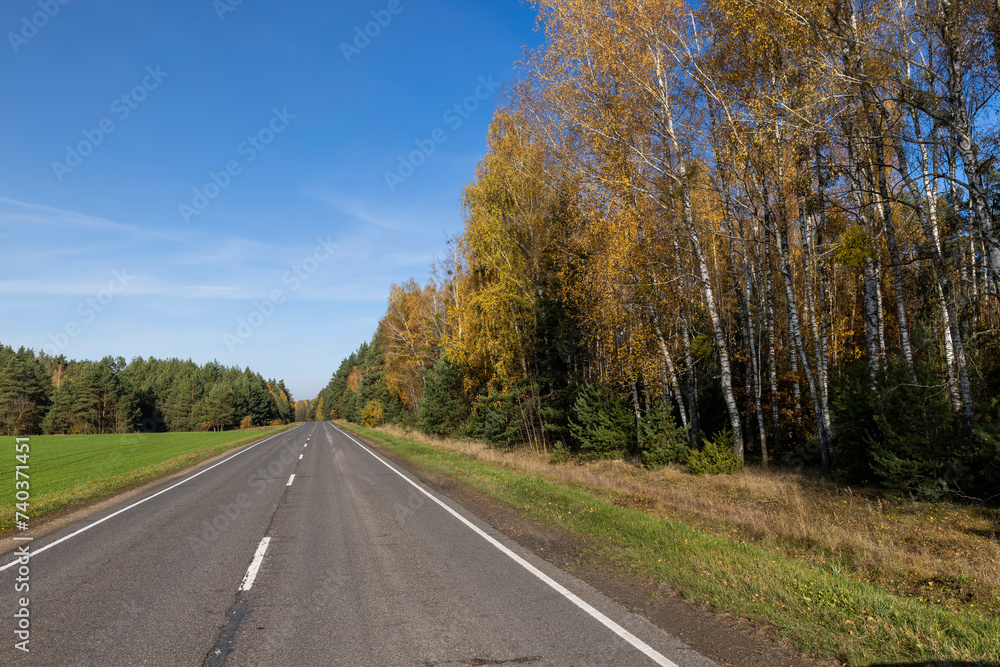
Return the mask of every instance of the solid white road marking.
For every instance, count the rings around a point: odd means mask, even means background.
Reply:
[[[291,475],[287,483],[286,482],[286,486],[291,486],[295,477],[295,474],[291,474]]]
[[[271,537],[264,537],[261,541],[259,545],[239,590],[244,591],[250,590],[254,582],[266,551]]]
[[[264,443],[287,432],[271,436],[244,449],[223,460],[216,463],[182,480],[171,486],[119,510],[76,531],[44,546],[35,551],[30,555],[33,557],[98,525],[143,503],[186,483],[212,469],[223,464],[255,447]],[[19,559],[0,567],[0,572],[17,564]]]
[[[537,578],[560,594],[662,667],[679,667],[677,665],[596,609],[501,543],[409,478],[365,445],[348,433],[338,428],[334,427],[381,463],[391,470],[420,492],[437,504]]]

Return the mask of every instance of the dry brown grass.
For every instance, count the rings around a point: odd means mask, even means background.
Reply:
[[[788,471],[771,471],[750,467],[733,476],[695,476],[675,466],[653,471],[622,461],[551,463],[546,453],[526,449],[500,450],[475,441],[435,438],[393,427],[380,427],[385,433],[452,450],[470,458],[501,464],[515,471],[582,486],[615,502],[659,516],[676,519],[716,536],[751,543],[847,572],[891,592],[954,608],[967,606],[1000,615],[1000,511],[890,497],[877,491],[844,487],[827,480]]]

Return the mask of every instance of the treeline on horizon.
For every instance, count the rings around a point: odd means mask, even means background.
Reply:
[[[586,457],[637,456],[651,466],[724,446],[733,459],[810,466],[849,482],[864,482],[940,496],[994,496],[1000,477],[1000,297],[1000,184],[996,94],[1000,74],[1000,6],[990,1],[711,0],[705,2],[544,0],[538,3],[545,45],[527,56],[489,130],[488,149],[463,197],[464,230],[426,284],[393,285],[384,317],[371,341],[344,362],[311,408],[313,417],[413,424],[433,433],[471,435],[505,446],[528,445]]]
[[[127,363],[122,357],[106,357],[99,361],[76,361],[23,348],[17,350],[0,344],[0,433],[7,435],[56,434],[96,434],[173,431],[222,430],[289,423],[295,419],[293,399],[283,381],[266,380],[249,369],[228,368],[214,361],[200,366],[191,361],[136,358]]]

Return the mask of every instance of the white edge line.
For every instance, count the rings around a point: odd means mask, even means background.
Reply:
[[[44,546],[31,553],[32,558],[45,551],[86,531],[112,518],[175,488],[244,453],[257,446],[286,433],[287,431],[271,436],[251,445],[228,457],[187,477],[171,486],[123,508],[74,532]],[[20,558],[0,567],[0,573],[20,562]]]
[[[656,663],[664,667],[679,667],[671,661],[598,610],[515,553],[409,478],[379,456],[375,452],[348,433],[334,426],[337,431],[343,434],[360,446],[377,460],[394,472],[408,483],[441,507],[529,572],[644,654]]]
[[[286,482],[286,486],[291,486],[295,477],[295,473],[291,474],[289,479],[287,483]]]
[[[244,578],[239,589],[241,591],[245,591],[250,590],[254,582],[271,538],[269,537],[264,537],[259,544],[252,561]]]

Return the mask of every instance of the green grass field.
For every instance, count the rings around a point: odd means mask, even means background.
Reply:
[[[30,436],[29,443],[30,508],[28,514],[35,519],[62,509],[107,497],[117,492],[198,463],[235,447],[284,430],[290,426],[277,426],[242,431],[105,435]],[[15,522],[15,466],[22,464],[15,457],[15,437],[4,437],[0,459],[0,531],[8,532]]]
[[[425,469],[446,474],[540,522],[589,538],[599,558],[648,580],[667,582],[687,598],[708,603],[716,609],[765,622],[803,651],[818,658],[836,657],[851,665],[945,661],[991,664],[1000,663],[1000,618],[968,610],[954,612],[887,592],[834,567],[823,567],[751,545],[715,537],[677,521],[656,517],[633,508],[619,506],[578,485],[556,483],[437,447],[350,424],[337,424],[401,455]]]

